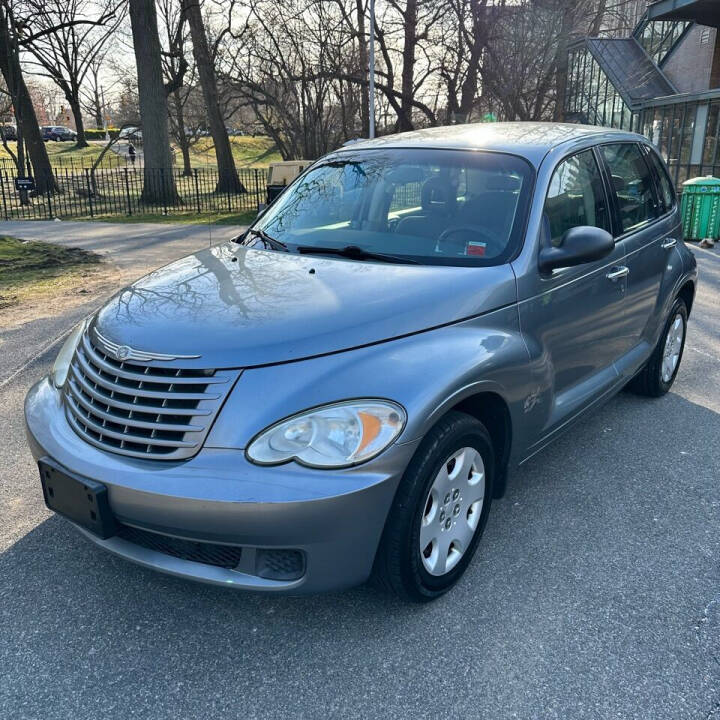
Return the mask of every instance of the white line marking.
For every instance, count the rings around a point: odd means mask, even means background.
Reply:
[[[41,357],[56,344],[67,336],[72,330],[74,326],[64,331],[46,344],[36,353],[6,378],[0,382],[0,389],[6,386],[26,369]]]
[[[691,346],[687,346],[688,348],[689,349],[697,353],[714,360],[720,362],[720,358],[712,354],[707,352]]]

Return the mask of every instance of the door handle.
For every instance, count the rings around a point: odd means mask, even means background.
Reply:
[[[676,246],[677,242],[677,238],[667,238],[661,243],[661,247],[664,249],[669,249]]]
[[[614,282],[623,277],[627,276],[630,271],[628,267],[624,266],[620,266],[613,268],[610,272],[606,274],[606,278]]]

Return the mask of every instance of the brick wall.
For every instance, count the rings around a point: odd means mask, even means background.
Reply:
[[[712,78],[715,85],[711,84],[711,73],[715,74],[716,70],[715,65],[720,63],[717,57],[717,29],[705,26],[697,25],[692,27],[681,44],[670,57],[663,67],[663,71],[676,87],[680,93],[705,91],[718,84],[718,76]]]

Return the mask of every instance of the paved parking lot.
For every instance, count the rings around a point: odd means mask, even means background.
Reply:
[[[508,495],[493,506],[483,546],[459,588],[438,602],[422,607],[403,605],[367,587],[333,595],[296,599],[249,595],[154,574],[99,551],[44,508],[34,466],[23,439],[22,400],[30,384],[48,371],[56,348],[49,349],[21,371],[2,365],[0,385],[0,422],[4,430],[0,466],[0,718],[124,718],[484,718],[720,718],[720,252],[697,250],[702,281],[689,331],[688,346],[674,391],[657,402],[622,394],[511,476]],[[55,331],[71,321],[60,312]]]

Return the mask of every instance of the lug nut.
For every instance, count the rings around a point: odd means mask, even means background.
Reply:
[[[450,518],[448,518],[445,523],[445,527],[446,529],[450,529],[452,522]]]
[[[439,514],[439,519],[441,523],[444,521],[445,517],[445,511],[443,510],[441,510]]]
[[[444,501],[445,504],[447,504],[450,502],[451,498],[450,493],[446,494]]]
[[[454,506],[454,515],[456,515],[457,516],[460,512],[460,506],[459,504]]]
[[[452,496],[453,500],[456,500],[459,496],[459,490],[457,489],[456,488],[453,492]]]

